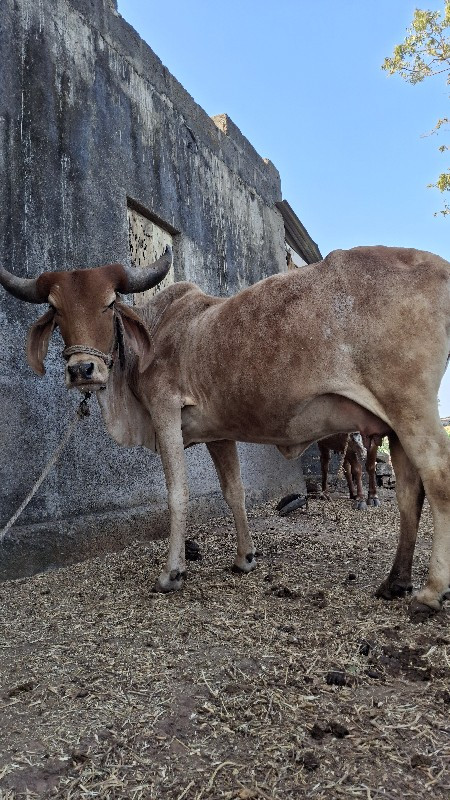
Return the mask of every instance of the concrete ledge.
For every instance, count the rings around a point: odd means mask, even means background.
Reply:
[[[80,562],[110,552],[118,552],[134,542],[168,538],[169,518],[168,509],[149,505],[107,514],[98,514],[44,523],[12,527],[0,548],[0,582],[27,577],[37,573]],[[231,514],[222,497],[221,492],[206,496],[194,498],[189,504],[187,539],[189,535],[189,519],[195,518],[196,522],[206,522],[215,518]],[[247,510],[260,503],[280,498],[267,489],[260,491],[251,490],[247,492]]]

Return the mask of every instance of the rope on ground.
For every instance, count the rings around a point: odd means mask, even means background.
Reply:
[[[78,421],[89,415],[88,401],[90,397],[90,393],[86,392],[78,407],[77,411],[70,421],[63,438],[45,466],[41,474],[24,500],[19,507],[0,532],[0,545],[2,544],[7,533],[14,524],[38,490],[52,468],[58,460],[69,440]]]

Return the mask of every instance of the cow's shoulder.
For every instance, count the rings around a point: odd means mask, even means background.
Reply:
[[[181,298],[188,294],[203,294],[202,290],[194,283],[186,281],[180,281],[170,285],[156,295],[155,300],[157,301],[158,297],[165,297],[174,300]]]
[[[171,285],[156,294],[145,306],[141,306],[138,312],[145,322],[152,336],[166,335],[170,334],[171,339],[176,339],[183,335],[187,325],[195,323],[203,313],[212,306],[222,303],[224,299],[205,294],[197,285],[189,282],[180,282]]]
[[[173,284],[157,294],[147,306],[145,314],[149,320],[159,318],[161,314],[170,309],[170,315],[181,315],[191,317],[202,312],[209,307],[223,302],[223,299],[209,295],[202,291],[196,284],[188,282],[179,282]]]
[[[150,312],[163,308],[176,302],[182,301],[186,304],[196,304],[203,306],[220,302],[220,298],[205,294],[196,284],[189,282],[183,281],[172,284],[156,294],[150,301],[147,307]]]

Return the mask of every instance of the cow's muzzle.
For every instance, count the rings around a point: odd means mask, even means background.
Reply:
[[[109,370],[103,362],[95,357],[91,359],[87,360],[75,356],[71,358],[66,367],[65,374],[65,381],[67,389],[78,389],[81,391],[86,391],[95,392],[105,387],[108,381],[109,375]]]
[[[109,377],[109,372],[113,362],[113,358],[112,354],[106,354],[93,348],[76,345],[77,346],[66,347],[63,352],[63,356],[67,362],[65,380],[67,388],[77,388],[82,391],[97,391],[105,387]]]
[[[83,391],[96,391],[106,387],[110,371],[113,367],[116,356],[118,356],[120,367],[124,368],[125,361],[124,348],[124,331],[122,319],[119,314],[115,314],[114,325],[115,334],[111,350],[107,353],[91,346],[78,344],[66,346],[62,352],[63,358],[67,361],[66,372],[66,388],[77,388]]]

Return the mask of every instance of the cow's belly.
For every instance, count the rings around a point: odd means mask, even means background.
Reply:
[[[221,414],[207,414],[198,406],[186,407],[182,412],[182,427],[185,446],[195,443],[227,439],[252,443],[276,444],[287,457],[298,455],[313,442],[332,434],[359,430],[367,438],[373,435],[385,435],[391,429],[384,421],[354,401],[336,394],[327,394],[293,405],[290,409],[268,408],[266,414],[248,413],[234,414],[232,409],[223,408]]]

